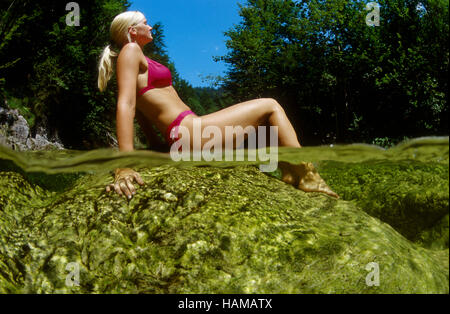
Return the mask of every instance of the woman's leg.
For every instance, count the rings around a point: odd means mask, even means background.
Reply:
[[[272,98],[262,98],[240,103],[201,117],[201,123],[202,129],[208,126],[217,126],[224,136],[226,126],[236,127],[240,126],[244,129],[249,126],[255,127],[256,131],[258,126],[262,126],[269,125],[278,127],[278,146],[301,147],[294,129],[280,104]],[[192,134],[192,122],[188,127]],[[203,143],[209,140],[204,139]],[[226,138],[223,136],[223,141]]]
[[[229,126],[233,127],[240,126],[244,129],[249,126],[255,127],[269,125],[278,127],[278,146],[301,147],[294,129],[283,109],[278,102],[270,98],[263,98],[240,103],[201,117],[201,133],[205,127],[212,126],[218,127],[223,135],[225,134],[225,127]],[[336,193],[332,191],[318,173],[312,164],[303,162],[298,165],[294,165],[284,162],[280,162],[279,166],[282,172],[282,181],[292,185],[306,192],[322,192],[334,197],[339,197]],[[193,118],[182,122],[189,130],[190,134],[193,134]],[[208,139],[202,139],[202,147]],[[222,143],[223,145],[226,137],[222,136]],[[193,141],[191,136],[191,146]]]

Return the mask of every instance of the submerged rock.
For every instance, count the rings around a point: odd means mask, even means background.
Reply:
[[[105,187],[112,179],[111,174],[86,174],[78,179],[59,181],[67,184],[57,189],[34,180],[25,173],[6,171],[0,173],[0,293],[17,293],[449,293],[448,206],[448,164],[432,165],[418,162],[389,171],[392,164],[370,163],[345,164],[322,162],[318,168],[323,178],[343,198],[338,200],[319,193],[305,193],[277,179],[277,173],[266,175],[253,166],[240,166],[229,168],[197,167],[176,168],[168,165],[138,170],[146,183],[129,202],[115,194],[105,194]]]

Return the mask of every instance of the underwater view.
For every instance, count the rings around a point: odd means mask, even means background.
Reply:
[[[259,162],[173,162],[169,154],[146,151],[123,153],[110,149],[85,151],[65,150],[19,152],[0,146],[0,293],[290,293],[449,293],[449,137],[430,137],[408,140],[386,150],[378,146],[364,144],[320,146],[297,148],[279,148],[278,160],[291,163],[312,162],[328,185],[339,195],[338,199],[319,193],[306,193],[281,181],[279,169],[271,173],[259,171]],[[114,193],[106,193],[105,188],[113,179],[113,172],[116,167],[132,167],[140,173],[145,183],[130,201]]]
[[[306,308],[304,301],[312,294],[449,294],[449,83],[449,0],[214,0],[173,0],[169,1],[125,0],[54,1],[0,0],[0,294],[145,294],[145,310],[160,305],[169,312],[247,309],[275,309],[282,314]],[[311,303],[316,311],[328,304],[336,311],[337,301]],[[401,306],[415,307],[413,303],[397,302]],[[345,299],[345,311],[352,307]]]

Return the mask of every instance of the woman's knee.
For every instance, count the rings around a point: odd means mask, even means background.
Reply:
[[[262,100],[264,101],[271,113],[272,112],[278,112],[276,111],[284,112],[284,110],[280,103],[275,99],[273,98],[263,98]]]

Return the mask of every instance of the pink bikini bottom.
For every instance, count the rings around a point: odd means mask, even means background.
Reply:
[[[179,139],[178,136],[178,130],[181,123],[183,119],[187,116],[191,114],[197,116],[194,112],[189,110],[190,111],[185,111],[179,114],[177,118],[171,123],[167,129],[166,134],[166,140],[169,145],[170,146]]]

